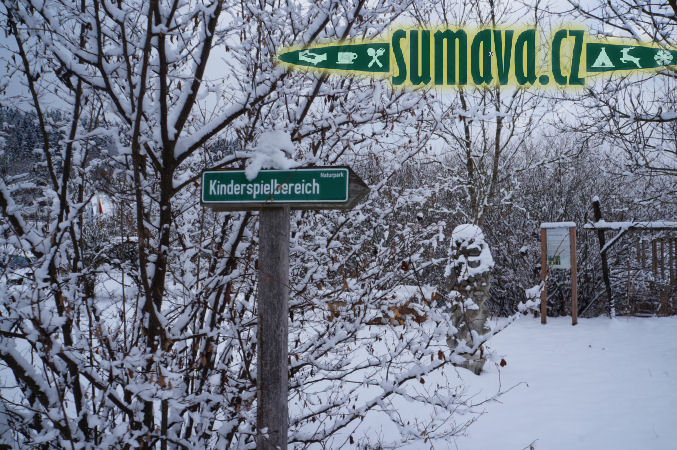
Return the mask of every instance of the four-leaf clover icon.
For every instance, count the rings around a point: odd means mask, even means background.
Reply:
[[[672,59],[672,54],[668,51],[662,49],[657,51],[654,57],[655,61],[660,65],[668,65],[671,63]]]

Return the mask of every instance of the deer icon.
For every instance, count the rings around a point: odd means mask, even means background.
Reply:
[[[622,56],[620,60],[622,63],[632,63],[636,64],[638,68],[642,68],[640,64],[639,58],[629,55],[629,51],[634,49],[632,48],[634,47],[626,47],[621,50],[622,54]]]

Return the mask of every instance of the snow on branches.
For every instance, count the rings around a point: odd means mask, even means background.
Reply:
[[[0,184],[0,243],[31,257],[23,283],[2,282],[0,309],[0,356],[8,381],[0,391],[4,419],[15,445],[94,448],[130,447],[251,448],[255,438],[256,340],[256,213],[217,214],[200,208],[197,183],[203,168],[243,168],[253,149],[278,165],[283,148],[297,165],[349,164],[373,186],[369,201],[349,212],[294,213],[291,233],[290,372],[290,443],[298,447],[358,441],[369,447],[379,443],[364,423],[367,416],[382,415],[396,430],[390,444],[446,439],[462,431],[469,418],[456,417],[471,408],[460,387],[441,374],[458,356],[445,340],[456,332],[447,313],[437,308],[436,287],[420,282],[423,271],[442,268],[446,258],[434,255],[444,240],[444,221],[423,226],[414,212],[440,193],[433,185],[397,189],[390,180],[427,145],[434,128],[423,113],[425,93],[389,90],[376,80],[343,79],[284,71],[274,64],[277,47],[380,34],[410,6],[409,1],[370,4],[362,0],[327,0],[304,5],[291,1],[246,2],[185,0],[59,2],[52,0],[5,1],[0,15],[13,40],[4,87],[19,76],[27,89],[3,100],[34,114],[39,141],[36,167],[2,177]],[[429,419],[407,419],[399,413],[403,401],[421,404]],[[103,193],[112,205],[110,212],[93,215],[89,199]],[[251,170],[271,164],[254,155]],[[415,286],[413,295],[401,296],[403,286]],[[286,130],[285,135],[262,134],[264,130]]]

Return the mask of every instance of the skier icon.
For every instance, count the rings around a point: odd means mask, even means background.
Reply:
[[[371,47],[367,49],[367,54],[372,57],[372,60],[369,62],[368,67],[371,68],[371,66],[375,63],[381,68],[383,67],[382,63],[377,59],[385,53],[385,49],[384,48],[380,48],[377,50]]]

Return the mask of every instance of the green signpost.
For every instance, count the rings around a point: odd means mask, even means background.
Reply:
[[[250,181],[243,170],[207,170],[202,173],[201,196],[201,205],[219,211],[259,210],[259,241],[257,311],[258,328],[257,337],[257,450],[285,450],[287,446],[288,414],[288,325],[290,209],[349,209],[356,205],[369,191],[367,185],[348,167],[306,167],[287,170],[262,170]],[[338,53],[337,58],[349,58]]]
[[[257,210],[263,207],[288,206],[293,209],[349,209],[369,190],[364,182],[347,167],[308,167],[285,170],[263,170],[252,180],[247,179],[244,170],[210,170],[202,172],[201,201],[203,205],[219,210]]]

